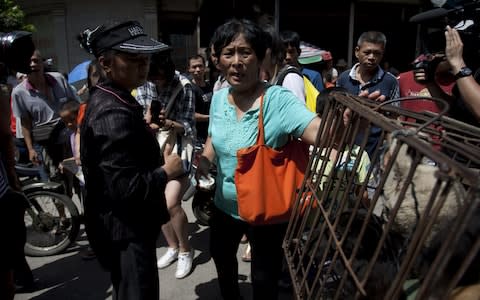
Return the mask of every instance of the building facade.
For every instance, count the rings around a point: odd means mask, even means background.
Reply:
[[[193,19],[198,19],[192,14],[198,10],[199,2],[187,0],[166,1],[148,0],[126,1],[115,0],[17,0],[20,6],[26,14],[26,21],[33,24],[37,29],[32,35],[35,44],[45,58],[52,58],[57,71],[67,72],[80,63],[93,57],[80,48],[77,38],[78,34],[87,28],[92,29],[106,21],[137,20],[142,24],[148,34],[159,39],[167,38],[173,42],[165,41],[174,47],[174,53],[178,54],[176,60],[183,65],[186,55],[195,53],[199,46],[195,37],[196,33],[196,27],[190,28],[188,33],[174,31],[166,36],[165,33],[170,31],[158,29],[162,25],[171,25],[174,21],[159,22],[158,18],[166,15],[175,17],[179,20],[186,19],[191,23]]]
[[[67,72],[80,63],[91,58],[79,45],[76,36],[87,27],[93,28],[109,20],[121,20],[134,19],[143,24],[147,33],[165,42],[173,47],[174,60],[179,70],[184,71],[188,56],[201,52],[202,48],[206,47],[215,28],[230,18],[235,17],[256,19],[267,16],[273,21],[279,30],[293,30],[298,32],[303,40],[332,52],[334,59],[345,58],[350,64],[354,62],[353,49],[360,33],[366,30],[378,30],[384,32],[388,38],[386,57],[390,64],[401,70],[407,68],[418,51],[418,26],[408,23],[409,18],[420,11],[430,1],[414,0],[354,0],[319,1],[301,0],[296,1],[276,0],[140,0],[133,1],[114,0],[17,0],[27,16],[27,22],[34,24],[37,30],[33,35],[34,41],[45,57],[52,57],[59,71]]]

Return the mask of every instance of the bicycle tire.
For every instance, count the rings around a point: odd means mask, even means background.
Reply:
[[[27,236],[24,250],[26,255],[31,256],[48,256],[58,254],[67,248],[70,244],[76,240],[80,227],[80,218],[78,210],[76,206],[68,196],[48,191],[34,191],[26,194],[30,204],[25,213],[24,219],[27,231]],[[52,213],[44,211],[46,207],[53,207],[58,212],[60,207],[65,207],[63,219],[61,215],[55,217]],[[43,244],[39,242],[41,237],[42,239]],[[45,241],[48,238],[48,246]]]

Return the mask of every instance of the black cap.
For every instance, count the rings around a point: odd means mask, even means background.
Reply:
[[[150,37],[145,33],[143,28],[138,21],[128,21],[124,22],[106,26],[102,26],[98,27],[92,31],[87,29],[81,36],[86,42],[81,44],[88,47],[87,50],[97,56],[107,50],[112,49],[124,52],[135,53],[154,53],[169,49],[169,46]]]
[[[459,23],[460,21],[464,21],[469,19],[476,20],[478,19],[480,5],[480,1],[476,0],[448,0],[442,7],[438,7],[412,16],[409,20],[412,23],[434,23],[441,24],[443,28],[447,25],[453,27]]]
[[[31,72],[30,65],[30,59],[35,49],[31,36],[32,35],[30,32],[22,31],[14,31],[7,33],[0,33],[0,61],[6,63],[8,67],[14,69],[15,71],[27,74]]]

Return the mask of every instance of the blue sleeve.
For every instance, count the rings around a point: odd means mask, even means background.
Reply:
[[[279,86],[272,86],[267,91],[264,112],[265,117],[264,118],[266,139],[266,143],[275,147],[284,145],[283,143],[290,134],[297,138],[301,136],[308,125],[316,115],[307,108],[303,103],[299,102],[295,95],[290,91]]]
[[[317,72],[317,71],[306,68],[303,68],[302,70],[302,74],[307,77],[310,81],[316,88],[319,92],[323,91],[324,88],[323,81],[321,73]]]
[[[398,79],[392,76],[392,86],[391,90],[390,99],[400,98],[400,91],[399,86]]]
[[[345,81],[348,76],[349,72],[350,71],[345,71],[341,73],[338,77],[336,84],[337,87],[345,87]]]
[[[313,81],[312,79],[312,84],[316,87],[319,92],[323,91],[324,90],[323,79],[321,74],[319,72],[318,76],[314,76]]]
[[[20,90],[14,89],[11,96],[12,100],[12,109],[13,115],[17,118],[22,118],[28,116],[28,111],[25,105],[24,98],[25,97],[24,92]]]

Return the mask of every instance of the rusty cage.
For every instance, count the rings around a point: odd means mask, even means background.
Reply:
[[[283,246],[295,293],[297,299],[449,299],[458,286],[478,282],[480,235],[479,177],[480,155],[480,129],[431,112],[416,113],[402,109],[391,102],[380,105],[358,97],[337,92],[330,95],[325,104],[320,128],[303,184],[298,194]],[[379,141],[368,155],[366,147],[370,130],[374,131]]]

